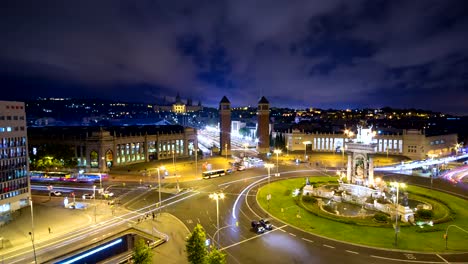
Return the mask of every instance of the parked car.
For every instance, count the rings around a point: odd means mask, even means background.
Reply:
[[[258,234],[264,233],[265,232],[265,228],[260,223],[256,221],[252,221],[251,224],[253,231],[257,233]]]
[[[271,224],[268,220],[261,219],[260,221],[259,219],[259,223],[267,230],[272,230],[273,228],[273,226]]]
[[[84,200],[89,199],[93,199],[94,197],[94,195],[92,194],[83,194],[82,199]]]

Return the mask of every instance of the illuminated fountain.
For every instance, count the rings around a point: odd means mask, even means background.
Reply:
[[[351,217],[373,215],[377,210],[393,216],[397,213],[405,223],[414,219],[413,212],[409,207],[407,193],[402,193],[397,202],[397,190],[392,187],[388,187],[386,183],[378,178],[374,179],[374,170],[373,157],[377,145],[374,140],[375,132],[370,128],[364,128],[358,125],[358,132],[355,139],[347,144],[347,151],[348,159],[346,172],[338,171],[339,179],[339,185],[326,185],[315,188],[307,183],[303,190],[303,195],[310,195],[323,198],[319,200],[319,206],[325,211],[342,216]],[[411,201],[411,206],[417,206],[416,202]]]

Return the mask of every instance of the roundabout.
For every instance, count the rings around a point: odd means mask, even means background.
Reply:
[[[310,233],[332,239],[359,245],[390,249],[424,252],[468,252],[468,234],[463,232],[450,232],[447,250],[444,238],[447,228],[452,224],[467,230],[466,221],[468,214],[465,209],[468,205],[468,201],[445,193],[411,185],[407,187],[409,196],[432,205],[435,213],[431,219],[419,220],[428,224],[415,224],[406,223],[401,225],[398,237],[398,243],[396,247],[394,241],[395,232],[393,222],[390,218],[385,221],[380,222],[371,216],[359,216],[355,217],[341,216],[320,210],[315,197],[311,200],[305,198],[310,196],[300,194],[300,190],[305,186],[306,178],[302,177],[293,179],[275,181],[260,188],[256,197],[258,203],[267,214],[280,221]],[[337,181],[337,177],[310,177],[310,183],[332,184]],[[269,200],[265,199],[270,192],[272,198]]]

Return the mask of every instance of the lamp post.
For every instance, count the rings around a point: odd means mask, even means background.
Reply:
[[[279,158],[279,154],[280,154],[283,152],[279,149],[275,149],[274,152],[276,155],[276,172],[275,176],[280,176],[278,169],[279,171],[279,164],[278,160]]]
[[[209,195],[209,199],[210,198],[216,201],[216,205],[217,219],[217,245],[219,249],[219,247],[219,212],[219,201],[220,199],[224,199],[225,196],[224,193],[213,193]]]
[[[306,156],[307,145],[313,143],[310,141],[304,141],[303,143],[305,147],[304,150],[304,160],[306,160],[307,154]]]
[[[29,197],[30,206],[31,210],[31,232],[29,232],[30,237],[31,235],[31,240],[32,244],[34,257],[35,263],[37,263],[36,253],[35,249],[34,238],[34,221],[33,210],[33,206],[32,197]]]
[[[161,212],[161,207],[162,203],[161,196],[161,191],[160,174],[160,169],[165,170],[165,167],[163,166],[157,168],[158,176],[158,183],[159,199],[159,207],[158,205],[159,211],[159,215]]]
[[[228,154],[227,151],[228,145],[226,142],[225,147],[225,156],[227,161],[228,157],[227,159]]]
[[[96,192],[96,185],[93,185],[93,195],[94,211],[94,215],[95,223],[97,222],[96,217],[96,209],[97,211],[96,204],[96,198],[95,200],[96,196],[95,194]]]
[[[392,182],[391,185],[392,186],[396,188],[396,192],[395,209],[395,247],[397,247],[399,227],[398,226],[398,207],[399,191],[399,187],[404,188],[406,187],[406,183]]]
[[[268,163],[267,163],[264,165],[266,169],[267,167],[268,175],[268,193],[266,198],[267,200],[268,209],[270,208],[270,204],[269,202],[271,198],[270,189],[270,169],[274,167],[274,164]]]
[[[197,160],[198,148],[196,148],[195,153],[195,177],[197,177],[198,173],[198,165]]]
[[[175,158],[175,152],[176,151],[172,150],[173,161],[174,175],[175,176],[176,175],[176,171]]]
[[[248,143],[245,143],[243,144],[244,148],[244,159],[246,156],[246,152],[249,145]]]

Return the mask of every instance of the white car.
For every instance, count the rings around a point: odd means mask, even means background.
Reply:
[[[93,199],[94,197],[94,195],[92,194],[83,194],[82,199],[84,200],[89,199]]]
[[[63,194],[59,191],[53,191],[50,193],[56,196],[60,196]]]
[[[114,195],[114,193],[112,192],[106,191],[102,194],[105,196],[113,197]]]

